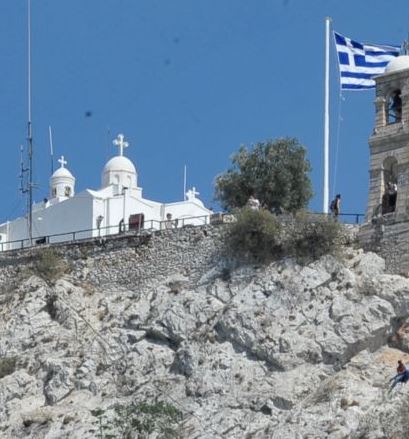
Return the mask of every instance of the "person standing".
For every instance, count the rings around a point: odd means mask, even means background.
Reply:
[[[340,213],[341,197],[340,193],[339,195],[338,193],[335,198],[331,203],[330,205],[330,209],[335,219],[337,219]]]

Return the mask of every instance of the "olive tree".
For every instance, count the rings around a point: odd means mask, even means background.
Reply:
[[[222,207],[228,210],[245,206],[250,195],[254,195],[260,202],[263,207],[274,212],[294,212],[307,206],[312,194],[311,182],[309,176],[310,164],[306,157],[306,149],[294,138],[281,138],[274,141],[270,140],[258,143],[251,148],[243,146],[231,158],[233,166],[224,173],[216,177],[215,188],[215,197],[220,203]]]

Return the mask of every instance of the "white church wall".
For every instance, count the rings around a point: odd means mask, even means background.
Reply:
[[[204,207],[197,204],[197,203],[190,201],[184,201],[180,202],[170,203],[165,205],[165,218],[167,213],[171,213],[173,219],[178,219],[178,226],[180,227],[186,225],[201,225],[209,223],[210,211]]]
[[[131,196],[126,193],[116,197],[110,197],[104,201],[104,208],[97,203],[94,204],[94,220],[95,222],[98,215],[102,215],[104,219],[101,226],[101,234],[110,234],[119,232],[119,225],[122,219],[127,226],[130,215],[143,213],[146,227],[151,228],[152,224],[146,224],[152,221],[156,222],[152,225],[158,229],[161,218],[160,214],[161,210],[161,204],[153,202],[146,202],[142,199]]]
[[[33,212],[32,234],[34,242],[40,238],[58,234],[63,234],[59,236],[50,237],[49,242],[54,243],[73,239],[72,232],[89,229],[92,228],[92,199],[88,196],[82,196],[80,195],[44,209],[38,209]],[[27,240],[23,245],[28,246],[28,230],[26,218],[20,218],[5,224],[0,227],[0,233],[7,233],[7,241],[12,241]],[[12,244],[4,246],[4,250],[11,249],[20,248],[22,243],[16,242]],[[76,233],[75,239],[85,238],[91,236],[90,232],[85,232],[81,233]]]
[[[94,228],[92,221],[92,199],[85,191],[76,196],[58,204],[48,209],[44,209],[41,213],[42,219],[37,223],[42,225],[36,231],[39,236],[53,235],[62,233],[63,235],[50,238],[50,242],[58,242],[70,239],[73,237],[71,233]],[[82,239],[91,236],[91,232],[76,233],[75,239]]]

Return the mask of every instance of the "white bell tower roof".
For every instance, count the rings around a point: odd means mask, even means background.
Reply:
[[[50,198],[68,198],[74,196],[75,182],[75,177],[71,173],[65,166],[67,162],[64,158],[62,155],[58,162],[60,163],[60,167],[54,172],[50,179]]]
[[[112,185],[116,185],[119,190],[124,187],[129,188],[137,188],[137,171],[132,161],[123,155],[124,149],[128,147],[129,143],[124,140],[124,134],[119,134],[115,140],[114,138],[113,144],[119,148],[119,154],[108,161],[104,167],[102,174],[102,188]]]

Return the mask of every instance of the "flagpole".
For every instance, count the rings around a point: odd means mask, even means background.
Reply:
[[[325,76],[324,101],[324,170],[323,193],[323,213],[328,214],[329,200],[329,58],[330,36],[330,29],[331,17],[326,17],[325,20]]]

